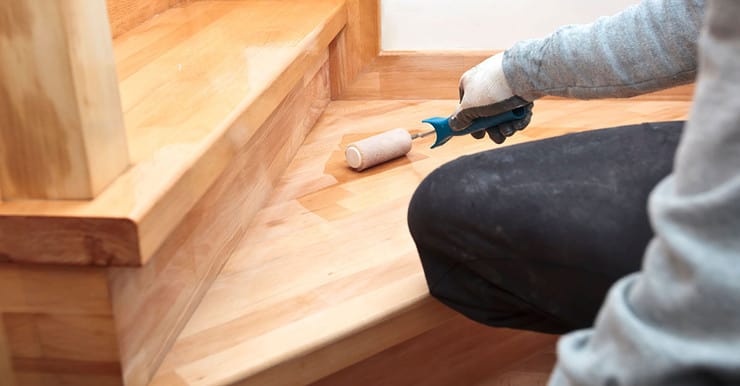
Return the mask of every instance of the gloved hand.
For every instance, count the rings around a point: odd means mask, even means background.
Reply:
[[[527,113],[522,119],[509,122],[470,134],[479,140],[488,132],[490,138],[497,144],[503,143],[506,137],[513,135],[516,131],[524,129],[529,123],[532,115],[531,109],[534,104],[514,95],[508,84],[504,74],[502,64],[503,52],[487,59],[463,74],[459,82],[460,98],[460,103],[454,114],[450,117],[449,122],[451,128],[456,131],[464,130],[474,119],[496,115],[519,108],[525,108]]]

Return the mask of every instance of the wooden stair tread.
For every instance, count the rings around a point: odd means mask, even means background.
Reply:
[[[234,0],[193,2],[169,10],[115,39],[114,46],[132,166],[95,199],[90,201],[22,201],[0,202],[0,261],[111,265],[140,265],[147,261],[188,211],[193,206],[283,99],[306,74],[319,69],[326,59],[325,49],[347,22],[344,0]],[[106,258],[96,256],[102,249]]]
[[[358,174],[344,166],[343,145],[400,126],[415,132],[428,129],[419,120],[450,113],[457,104],[452,100],[422,101],[378,100],[374,101],[334,101],[329,105],[278,184],[269,203],[260,211],[174,345],[155,376],[152,385],[186,384],[190,385],[253,384],[306,384],[433,328],[452,318],[453,313],[428,297],[421,267],[405,222],[407,204],[417,184],[436,167],[463,154],[491,149],[490,141],[476,141],[469,137],[456,138],[441,148],[429,150],[433,138],[418,139],[408,156]],[[545,100],[537,102],[531,127],[507,141],[507,145],[584,130],[650,121],[686,119],[690,101],[611,100],[591,101]]]

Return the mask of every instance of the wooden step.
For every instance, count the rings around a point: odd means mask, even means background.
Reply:
[[[131,162],[131,167],[100,195],[91,201],[37,201],[29,200],[0,202],[0,256],[6,261],[62,264],[136,266],[146,263],[235,157],[259,133],[259,129],[274,110],[307,73],[316,73],[328,59],[328,46],[347,22],[347,13],[343,0],[322,0],[300,1],[261,0],[257,1],[196,1],[170,10],[113,40]]]
[[[119,36],[114,42],[132,167],[100,196],[91,201],[17,201],[0,203],[0,334],[0,385],[146,385],[174,340],[249,224],[330,98],[329,45],[345,25],[348,13],[343,0],[194,1],[170,10]]]
[[[312,384],[312,386],[372,385],[395,386],[420,385],[429,386],[468,385],[485,386],[544,386],[553,367],[555,346],[558,336],[484,326],[457,315],[445,323],[420,335],[389,348],[363,361],[343,369]]]
[[[455,314],[429,297],[415,249],[406,227],[406,210],[411,194],[422,179],[436,167],[463,154],[491,149],[490,141],[476,141],[469,137],[456,138],[441,148],[429,150],[433,138],[419,139],[407,156],[358,174],[344,164],[343,145],[399,126],[415,131],[427,130],[420,119],[448,114],[455,109],[456,100],[364,100],[331,102],[289,166],[270,199],[238,242],[236,250],[187,324],[152,381],[152,386],[177,385],[295,385],[311,383],[451,321]],[[584,130],[650,121],[685,119],[690,101],[642,100],[579,101],[544,100],[537,102],[531,127],[507,141],[507,145]]]

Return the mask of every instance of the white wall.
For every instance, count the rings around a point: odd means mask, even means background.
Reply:
[[[387,50],[480,50],[505,49],[518,40],[544,36],[561,25],[590,22],[601,16],[611,15],[628,6],[640,2],[636,0],[440,0],[381,0],[382,49]]]

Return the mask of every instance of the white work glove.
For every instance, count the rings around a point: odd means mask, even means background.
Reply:
[[[449,122],[451,128],[456,131],[462,130],[469,126],[473,120],[483,117],[487,117],[496,115],[519,108],[526,109],[526,115],[521,119],[505,123],[470,134],[479,140],[488,132],[490,138],[497,144],[503,143],[506,137],[513,135],[516,131],[524,129],[529,123],[532,115],[531,111],[532,103],[514,95],[508,84],[504,74],[502,63],[504,53],[500,53],[489,58],[474,67],[463,74],[459,82],[460,98],[460,103],[454,114],[450,117]]]

